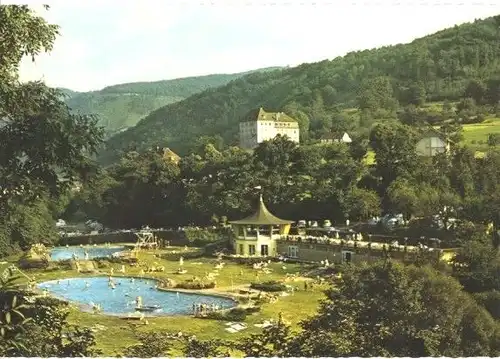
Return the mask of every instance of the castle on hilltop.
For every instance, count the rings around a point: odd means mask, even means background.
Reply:
[[[244,117],[239,126],[239,131],[240,147],[244,149],[253,149],[260,143],[274,138],[279,134],[283,136],[287,136],[290,140],[299,143],[299,136],[300,134],[298,122],[293,118],[282,112],[265,112],[262,107],[261,109],[251,111]]]

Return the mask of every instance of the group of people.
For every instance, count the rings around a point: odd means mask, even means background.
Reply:
[[[96,304],[92,302],[90,304],[94,313],[98,313],[102,311],[102,306],[100,304]]]
[[[204,303],[193,303],[192,307],[193,309],[193,313],[195,316],[200,315],[204,315],[209,313],[218,311],[221,307],[219,305],[214,303],[210,304]]]
[[[85,260],[89,260],[89,253],[86,249],[84,252],[84,258]],[[75,253],[72,254],[72,259],[76,261],[77,260],[79,259],[78,255]]]
[[[142,306],[142,298],[141,296],[137,296],[135,301],[136,305],[136,308],[141,308]]]
[[[116,283],[114,281],[112,276],[110,275],[108,279],[108,285],[111,289],[115,290],[113,289],[116,289]]]

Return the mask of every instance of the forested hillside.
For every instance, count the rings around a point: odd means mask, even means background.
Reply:
[[[63,94],[67,95],[66,102],[72,109],[84,114],[94,114],[98,116],[100,125],[104,126],[108,135],[134,125],[144,116],[161,107],[181,100],[194,94],[210,88],[224,85],[229,82],[253,71],[231,74],[218,74],[151,82],[141,82],[121,84],[110,86],[98,91],[86,92],[76,92],[66,89],[60,89]],[[256,69],[255,71],[270,71],[277,68]]]
[[[471,79],[490,80],[500,73],[500,20],[496,17],[456,26],[405,44],[355,52],[334,59],[271,72],[250,74],[219,88],[214,88],[192,96],[183,101],[158,109],[145,118],[135,127],[115,136],[108,141],[108,150],[100,155],[103,161],[108,162],[115,158],[118,152],[132,148],[141,150],[154,145],[166,145],[182,154],[188,151],[198,136],[213,136],[221,143],[220,135],[226,145],[236,143],[239,117],[258,106],[270,110],[282,110],[297,118],[300,122],[303,138],[317,138],[326,132],[370,128],[374,121],[398,117],[398,109],[410,105],[419,106],[427,101],[458,100],[463,95],[465,88]],[[355,106],[362,111],[344,111]]]

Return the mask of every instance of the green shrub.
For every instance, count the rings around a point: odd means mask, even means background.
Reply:
[[[243,321],[245,320],[248,313],[247,312],[245,308],[232,308],[234,309],[230,309],[226,314],[226,320],[233,321]]]
[[[496,146],[500,145],[500,133],[490,133],[489,135],[488,133],[488,138],[487,142],[489,146]]]
[[[104,259],[94,259],[94,261],[97,265],[98,268],[103,268],[101,269],[109,268],[110,266],[110,262],[109,262]]]
[[[211,282],[191,281],[185,281],[178,283],[175,287],[175,288],[184,289],[197,290],[206,289],[210,289],[215,288],[215,282]]]
[[[479,304],[486,308],[486,309],[491,315],[495,319],[500,319],[500,292],[495,290],[491,291],[474,294],[474,297]]]
[[[277,281],[270,281],[266,282],[256,283],[251,283],[250,288],[267,292],[277,292],[286,291],[287,288],[284,284]]]
[[[137,263],[138,261],[138,259],[134,257],[118,257],[110,256],[112,257],[107,257],[97,258],[98,260],[105,261],[109,263],[120,264],[126,264]]]
[[[241,322],[245,320],[247,316],[260,311],[260,307],[239,308],[233,308],[225,311],[209,312],[206,316],[201,318],[220,320],[225,321]]]
[[[180,257],[182,257],[186,260],[191,259],[195,259],[200,258],[204,256],[204,252],[202,250],[196,249],[191,249],[187,251],[180,251],[182,252],[177,251],[177,253],[163,253],[159,255],[159,258],[164,259],[171,261],[179,261]]]
[[[225,252],[230,250],[231,246],[230,247],[230,242],[228,238],[224,238],[216,242],[207,244],[204,247],[205,256],[206,255],[214,255],[219,252]]]
[[[185,237],[190,244],[196,246],[204,246],[211,243],[217,242],[220,238],[219,233],[215,230],[212,231],[205,229],[188,228],[184,230]]]
[[[68,270],[72,269],[71,262],[73,260],[69,259],[64,259],[66,260],[62,260],[55,262],[53,262],[59,269]]]
[[[11,242],[2,236],[2,234],[0,231],[0,259],[1,259],[5,258],[14,254],[17,254],[21,252],[21,248],[16,244]]]
[[[261,308],[260,306],[251,306],[253,307],[249,307],[245,308],[247,314],[253,314],[258,312],[262,309]]]
[[[47,259],[43,258],[34,258],[22,257],[18,262],[19,267],[22,269],[47,269],[49,266],[49,262]]]

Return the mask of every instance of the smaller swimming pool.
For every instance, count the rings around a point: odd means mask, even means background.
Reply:
[[[143,313],[147,316],[186,315],[193,313],[193,305],[199,304],[216,305],[222,309],[232,308],[238,304],[229,298],[211,295],[156,290],[155,286],[157,281],[149,279],[133,279],[129,277],[114,277],[115,288],[110,288],[108,277],[86,277],[56,280],[40,283],[38,287],[46,290],[57,297],[78,303],[85,310],[90,310],[92,304],[101,305],[103,313],[110,315],[125,315],[135,313],[136,299],[140,295],[145,306],[157,306],[159,310],[149,313]]]
[[[88,246],[84,247],[74,246],[70,246],[68,247],[55,247],[51,250],[50,254],[51,260],[56,261],[71,259],[73,255],[76,255],[78,259],[82,260],[85,259],[85,252],[88,252],[88,259],[108,257],[111,256],[115,253],[120,252],[127,249],[123,246],[115,246],[111,247],[99,246]]]

